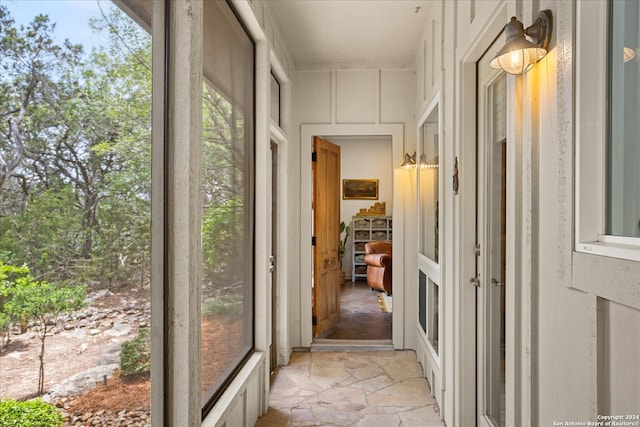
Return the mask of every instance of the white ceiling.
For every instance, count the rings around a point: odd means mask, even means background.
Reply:
[[[385,64],[402,65],[411,64],[416,53],[421,34],[425,27],[427,0],[265,0],[286,47],[296,65],[303,65],[335,63],[368,64]]]

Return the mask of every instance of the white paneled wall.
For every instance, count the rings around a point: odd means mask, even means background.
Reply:
[[[378,107],[379,94],[378,87],[378,78],[379,74],[378,70],[338,70],[335,72],[336,82],[336,90],[335,123],[344,124],[372,124],[376,123]]]
[[[296,121],[301,124],[401,124],[410,125],[413,121],[412,102],[414,98],[413,89],[413,69],[326,69],[324,70],[299,70],[295,72],[295,106]],[[414,140],[410,132],[405,137],[405,142]]]

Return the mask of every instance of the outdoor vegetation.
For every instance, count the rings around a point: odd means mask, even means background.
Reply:
[[[63,417],[59,409],[54,406],[39,399],[35,399],[23,402],[19,402],[9,399],[0,400],[0,424],[4,427],[54,427],[61,426],[64,421]]]
[[[40,14],[26,27],[16,25],[5,6],[0,5],[0,136],[0,256],[4,263],[17,266],[26,265],[35,278],[57,284],[64,283],[72,286],[132,280],[136,275],[142,281],[149,268],[150,136],[151,91],[150,36],[118,10],[92,21],[94,29],[109,35],[108,46],[84,54],[82,45],[58,44],[54,41],[55,24]]]
[[[46,393],[45,368],[53,355],[45,351],[54,327],[66,331],[65,322],[78,321],[72,313],[91,305],[89,295],[103,289],[145,289],[148,301],[150,266],[151,154],[151,36],[115,6],[92,19],[89,25],[106,40],[102,46],[90,49],[56,38],[56,24],[36,11],[29,25],[15,23],[8,7],[0,2],[0,359],[18,336],[31,330],[39,339],[39,352],[38,395]],[[237,263],[250,243],[246,219],[248,196],[244,181],[248,164],[243,143],[246,118],[215,87],[205,84],[203,90],[202,201],[203,205],[202,244],[202,309],[209,329],[239,341],[241,333],[228,333],[215,322],[231,323],[242,318],[246,295],[243,286],[244,269]],[[120,366],[123,375],[149,373],[151,344],[148,329],[142,327],[121,347]],[[216,378],[228,369],[233,357],[220,353],[219,338],[210,331],[211,361],[210,378]],[[1,400],[2,416],[13,416],[23,404]],[[48,407],[37,399],[24,407],[24,412],[48,414]],[[32,425],[22,421],[12,424],[1,417],[0,425]],[[51,423],[46,425],[57,425],[54,410]]]
[[[62,315],[80,309],[85,305],[86,289],[125,284],[132,287],[147,280],[149,268],[150,155],[150,76],[150,36],[117,9],[91,21],[93,29],[106,35],[108,42],[104,47],[86,53],[81,45],[55,42],[55,25],[45,15],[36,15],[29,25],[16,25],[7,7],[0,4],[0,331],[3,346],[10,344],[13,327],[23,334],[30,325],[41,341],[38,395],[44,392],[45,344],[51,328],[65,319]]]

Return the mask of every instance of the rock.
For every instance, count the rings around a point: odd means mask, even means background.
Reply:
[[[89,303],[93,302],[98,299],[101,298],[108,296],[112,296],[113,294],[110,290],[106,289],[103,289],[98,291],[91,293],[87,296],[85,301]]]
[[[100,329],[90,329],[89,333],[92,335],[96,335],[102,332],[101,331]]]
[[[131,326],[127,324],[121,323],[117,324],[116,324],[109,330],[105,331],[105,334],[109,336],[116,337],[128,335],[131,331]]]
[[[62,334],[66,337],[81,339],[85,338],[87,334],[86,330],[82,329],[77,329],[70,331],[66,331]]]
[[[75,396],[94,388],[97,384],[102,382],[104,375],[111,376],[114,370],[118,368],[118,364],[109,364],[97,366],[74,375],[66,379],[60,383],[52,387],[50,391],[46,396],[46,400],[49,401],[66,396]]]
[[[5,356],[10,357],[18,360],[26,353],[24,352],[14,351],[10,353]]]
[[[101,358],[98,362],[98,366],[118,365],[120,360],[119,357],[121,348],[121,344],[117,344],[108,349]]]

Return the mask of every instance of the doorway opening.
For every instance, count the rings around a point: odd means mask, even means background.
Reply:
[[[404,126],[400,124],[301,124],[301,164],[301,186],[300,203],[301,209],[300,232],[300,271],[301,283],[299,296],[300,310],[300,337],[299,346],[311,349],[314,338],[312,322],[313,285],[314,281],[313,272],[314,267],[312,237],[314,233],[312,202],[313,187],[312,158],[314,136],[321,136],[326,139],[358,137],[365,138],[374,138],[383,136],[391,139],[391,154],[388,160],[392,166],[399,166],[402,162],[403,154]],[[390,201],[387,206],[394,218],[392,239],[395,259],[403,260],[403,196],[401,184],[405,177],[404,170],[393,168]],[[403,262],[395,264],[392,277],[394,285],[393,291],[392,334],[392,344],[395,349],[405,349],[404,334],[404,307],[405,293],[403,278],[405,266]],[[365,163],[369,153],[365,151],[350,165],[354,172],[358,170]],[[344,159],[341,163],[346,166]]]
[[[352,135],[314,138],[313,181],[314,185],[312,205],[314,245],[313,305],[312,318],[314,325],[312,349],[319,345],[355,346],[372,345],[386,349],[392,349],[393,293],[373,289],[368,283],[365,259],[365,246],[370,242],[388,242],[389,249],[392,245],[393,168],[393,149],[391,136]],[[327,279],[327,274],[333,274],[332,268],[337,266],[337,285],[333,291],[333,281]],[[330,310],[337,310],[337,315],[330,319]],[[333,260],[337,253],[338,263]]]

